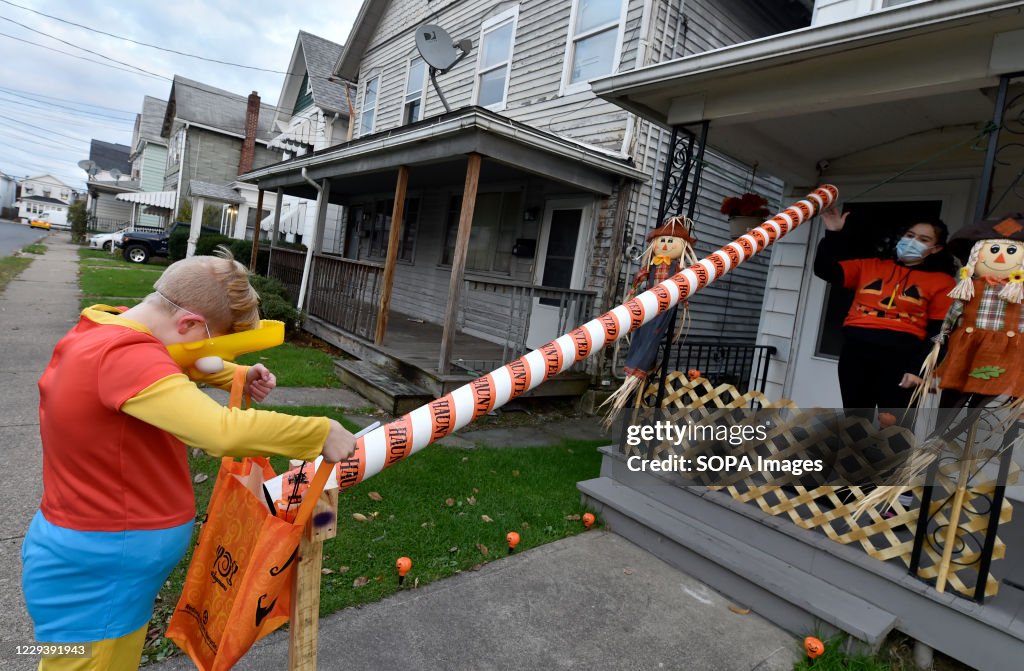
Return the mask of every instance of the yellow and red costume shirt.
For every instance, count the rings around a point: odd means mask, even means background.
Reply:
[[[300,417],[253,409],[225,408],[201,391],[172,360],[165,346],[142,325],[110,312],[105,305],[83,310],[79,323],[56,345],[52,360],[39,381],[44,493],[40,508],[47,521],[58,526],[83,531],[110,531],[164,529],[192,521],[196,511],[185,445],[195,446],[214,456],[285,456],[312,461],[319,454],[330,429],[326,417]],[[224,372],[196,379],[217,386],[229,386],[236,365],[226,363]]]
[[[865,258],[841,261],[844,288],[855,290],[854,300],[842,325],[853,327],[887,330],[908,333],[922,340],[927,335],[928,321],[944,319],[952,301],[947,295],[955,285],[954,279],[945,273],[915,270],[886,259]]]

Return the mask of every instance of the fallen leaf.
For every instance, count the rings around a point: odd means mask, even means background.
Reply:
[[[370,521],[369,520],[369,518],[368,518],[364,515],[360,513],[353,513],[351,517],[357,521],[364,522]]]
[[[631,568],[628,567],[623,569],[623,573],[626,575],[633,575],[635,571]]]
[[[512,472],[512,476],[515,477],[519,477],[520,473],[519,469],[513,469]]]
[[[384,577],[383,575],[379,575],[374,578],[374,580],[377,582],[382,582],[384,581]]]
[[[372,517],[375,519],[379,517],[379,511],[375,511],[372,513]]]
[[[191,454],[193,458],[197,458],[201,456],[203,453],[202,449],[197,448],[193,448]]]
[[[419,584],[419,579],[418,577],[414,579],[413,589],[418,588]]]
[[[463,457],[462,460],[463,463],[467,462],[469,459],[469,457]]]
[[[479,493],[479,489],[475,487],[472,490],[473,494],[477,494]]]
[[[428,528],[431,524],[429,521],[427,522],[423,522],[421,525],[422,528]]]
[[[483,564],[476,564],[469,569],[472,571],[478,571],[482,568]]]
[[[379,493],[375,491],[372,491],[368,493],[368,497],[373,500],[379,502],[383,500],[383,498]]]
[[[366,576],[360,576],[354,580],[352,584],[353,588],[358,588],[364,586],[369,583],[369,578]]]
[[[478,543],[476,546],[480,552],[485,557],[489,555],[489,551],[488,549],[485,545]]]
[[[566,450],[569,454],[573,454],[574,453],[573,449],[570,448]]]
[[[466,501],[471,505],[476,505],[477,501],[475,497],[476,496],[471,496],[466,499]]]
[[[742,615],[750,614],[750,608],[745,608],[733,605],[729,605],[728,607],[731,612]]]
[[[329,575],[335,573],[335,571],[329,568],[322,568],[321,570],[321,574],[324,575]]]
[[[201,483],[206,481],[210,477],[204,473],[198,473],[193,479],[194,483]]]
[[[452,553],[458,552],[459,549],[458,546],[453,546],[449,548],[449,552]]]
[[[485,514],[486,515],[481,515],[482,522],[483,521],[487,523],[493,522],[492,518]]]
[[[338,572],[342,574],[347,573],[350,569],[350,567],[346,566],[341,566],[338,568]]]
[[[447,498],[445,501],[445,505],[449,507],[451,507],[455,505],[455,499],[451,498]]]
[[[579,521],[582,517],[578,514],[570,514],[572,515],[567,515],[566,514],[565,519],[569,521]]]
[[[521,524],[521,528],[526,529],[528,529],[530,526],[528,522],[524,522]]]

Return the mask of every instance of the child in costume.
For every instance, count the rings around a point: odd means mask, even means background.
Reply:
[[[59,342],[39,382],[44,493],[22,546],[23,590],[37,641],[49,643],[92,643],[92,659],[44,658],[39,669],[137,669],[156,594],[189,546],[196,512],[186,445],[197,447],[214,456],[283,456],[311,460],[321,454],[332,463],[351,456],[355,438],[335,421],[322,417],[299,417],[252,409],[224,408],[200,390],[195,380],[218,386],[230,385],[236,366],[227,362],[221,372],[189,378],[172,359],[166,346],[252,329],[258,325],[257,297],[243,266],[227,255],[192,257],[168,266],[143,302],[122,313],[103,305],[84,309],[76,326]],[[261,401],[277,383],[265,366],[255,365],[246,372],[246,391]]]
[[[954,285],[951,260],[943,252],[948,230],[941,220],[920,221],[907,229],[896,245],[895,258],[866,258],[842,260],[840,235],[848,215],[830,208],[821,214],[826,231],[817,249],[813,270],[819,278],[855,291],[855,296],[843,324],[844,341],[838,364],[839,382],[844,408],[872,412],[879,408],[879,423],[884,427],[896,423],[898,411],[906,408],[920,379],[917,374],[930,346],[928,338],[938,332],[951,300],[947,295]]]

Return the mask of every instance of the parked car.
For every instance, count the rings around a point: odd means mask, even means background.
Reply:
[[[106,251],[112,251],[115,246],[120,246],[124,233],[128,232],[129,228],[124,228],[114,232],[98,234],[89,237],[89,248],[102,249]]]
[[[29,223],[30,227],[49,230],[51,226],[48,213],[40,213],[35,216],[30,218]]]
[[[119,245],[126,260],[135,263],[146,263],[152,257],[167,257],[169,252],[169,241],[176,231],[183,229],[187,231],[190,227],[190,222],[175,222],[168,231],[161,232],[125,231]],[[221,231],[208,227],[202,227],[201,234],[219,235]]]

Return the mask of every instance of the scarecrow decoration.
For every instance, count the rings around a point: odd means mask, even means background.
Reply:
[[[864,499],[855,514],[883,503],[890,505],[906,484],[926,471],[952,443],[951,439],[969,430],[967,442],[959,454],[962,472],[957,484],[958,491],[968,487],[968,466],[977,458],[972,426],[997,398],[1006,397],[1004,408],[1014,417],[1024,405],[1024,313],[1024,214],[1019,213],[1000,219],[981,221],[956,234],[949,242],[949,249],[966,264],[960,271],[959,281],[949,295],[954,301],[947,314],[933,348],[922,366],[921,381],[910,405],[923,398],[938,378],[938,387],[944,392],[943,405],[950,408],[929,438],[914,451],[905,464],[892,478],[893,487],[879,487]],[[951,534],[956,529],[963,495],[960,491],[953,503]],[[962,408],[968,408],[967,415],[953,426]],[[1004,448],[1015,439],[1014,433],[1004,439]],[[947,550],[952,547],[952,539],[947,539]]]
[[[697,261],[693,248],[696,239],[693,235],[693,221],[683,216],[672,216],[664,224],[650,232],[646,239],[650,243],[641,258],[641,268],[634,278],[627,298],[632,298],[643,291],[648,290],[677,273],[683,263],[690,266]],[[610,405],[605,424],[610,423],[616,411],[626,407],[635,395],[638,399],[645,380],[655,366],[658,350],[672,319],[672,311],[666,311],[645,324],[637,330],[631,339],[624,366],[626,378],[622,385],[601,405]],[[687,304],[683,301],[683,315],[673,341],[678,338],[687,321]]]

